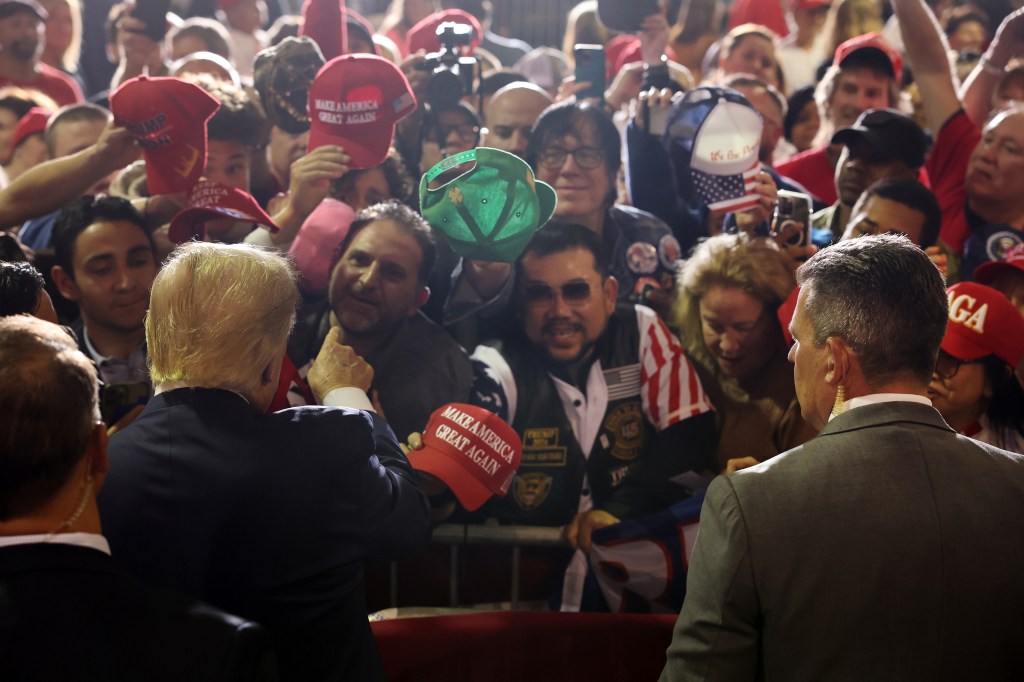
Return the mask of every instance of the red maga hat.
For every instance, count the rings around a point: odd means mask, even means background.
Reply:
[[[1024,354],[1024,319],[1016,308],[1001,292],[986,286],[972,282],[961,282],[947,289],[950,307],[948,326],[940,348],[948,354],[964,360],[972,360],[994,354],[1015,369]]]
[[[148,188],[152,195],[170,193],[187,190],[195,184],[204,172],[207,152],[207,122],[220,107],[219,101],[199,86],[171,77],[155,77],[139,76],[123,83],[110,97],[111,110],[117,123],[125,127],[143,148]]]
[[[354,54],[337,57],[328,62],[320,69],[309,90],[310,134],[306,151],[330,144],[342,146],[351,158],[350,167],[356,170],[380,165],[385,159],[394,137],[396,123],[410,114],[416,107],[416,99],[404,74],[391,62],[378,56],[366,54]]]
[[[422,435],[423,448],[409,451],[408,458],[413,468],[430,474],[445,482],[468,512],[476,510],[493,495],[505,496],[520,463],[522,446],[520,438],[513,428],[493,413],[485,409],[460,403],[451,403],[436,410],[432,415]]]
[[[189,194],[188,207],[179,212],[172,220],[169,226],[168,237],[174,244],[180,244],[194,237],[205,237],[205,223],[214,220],[231,219],[240,222],[248,222],[265,226],[273,232],[278,232],[279,228],[251,195],[239,189],[211,180],[202,180],[193,187]]]

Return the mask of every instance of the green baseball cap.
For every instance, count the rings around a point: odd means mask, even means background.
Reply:
[[[433,166],[421,179],[419,194],[421,213],[430,225],[444,236],[456,254],[465,258],[497,262],[513,262],[525,248],[533,234],[550,219],[556,204],[556,194],[551,186],[534,178],[533,171],[527,163],[513,154],[492,148],[481,147],[454,155]],[[429,183],[441,174],[457,166],[475,161],[477,166],[435,189],[428,189]]]

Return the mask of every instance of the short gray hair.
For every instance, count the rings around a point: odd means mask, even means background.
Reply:
[[[807,291],[806,310],[813,332],[813,344],[820,348],[830,336],[844,339],[859,356],[861,368],[870,387],[875,388],[895,379],[909,376],[925,385],[930,380],[948,319],[948,302],[942,275],[921,249],[903,235],[884,234],[859,238],[838,243],[819,252],[797,270],[797,281]]]

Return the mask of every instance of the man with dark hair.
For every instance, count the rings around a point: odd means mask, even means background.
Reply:
[[[889,233],[905,235],[924,250],[936,244],[941,226],[942,214],[938,201],[934,194],[916,179],[908,177],[890,177],[878,181],[864,191],[854,206],[842,240],[873,234]]]
[[[853,125],[838,130],[831,138],[831,143],[841,147],[835,178],[838,200],[831,206],[812,215],[812,224],[815,228],[814,242],[821,248],[839,239],[843,235],[854,205],[869,186],[885,177],[916,178],[924,162],[929,143],[928,136],[913,119],[893,109],[870,109],[859,116]]]
[[[3,0],[0,4],[0,87],[11,85],[35,89],[49,96],[61,106],[83,101],[81,89],[72,77],[41,61],[44,37],[43,25],[48,13],[34,0]]]
[[[712,409],[696,374],[675,337],[650,309],[636,305],[619,305],[617,278],[611,275],[603,241],[588,228],[576,224],[550,223],[534,236],[517,265],[515,304],[516,326],[495,345],[478,346],[473,356],[478,372],[474,401],[498,414],[516,429],[523,441],[522,462],[507,498],[489,501],[482,513],[502,520],[535,525],[563,526],[570,545],[588,550],[592,530],[658,510],[688,496],[684,485],[672,480],[688,471],[702,471],[711,465],[716,441]]]
[[[0,427],[0,594],[0,666],[6,679],[203,680],[277,679],[265,634],[255,625],[167,591],[154,589],[129,576],[110,557],[109,543],[101,533],[96,497],[108,470],[106,426],[99,420],[97,373],[67,332],[53,324],[27,316],[0,318],[0,411],[5,416]],[[54,656],[53,643],[59,642],[60,654]]]
[[[157,271],[154,242],[145,228],[142,218],[127,200],[115,197],[96,197],[88,194],[62,210],[55,223],[53,241],[56,263],[50,271],[54,282],[63,297],[78,304],[81,317],[72,326],[78,336],[81,350],[96,362],[102,379],[106,384],[149,382],[146,361],[144,319],[149,303],[149,290]]]
[[[661,679],[795,680],[846,679],[1009,679],[1020,668],[1015,644],[1024,633],[1024,594],[1018,587],[1024,555],[1024,461],[1019,456],[957,435],[931,405],[926,393],[949,317],[943,278],[922,250],[901,235],[879,235],[844,241],[818,252],[797,271],[802,293],[790,328],[796,342],[789,353],[803,417],[822,432],[805,445],[710,484],[702,512],[699,537],[689,561],[687,593]]]
[[[451,339],[445,330],[428,319],[420,310],[431,294],[428,285],[437,254],[432,230],[420,215],[395,200],[368,207],[356,217],[338,250],[339,256],[331,272],[328,302],[294,334],[289,354],[299,364],[311,360],[334,324],[338,329],[339,342],[349,346],[375,369],[371,390],[399,439],[404,441],[410,433],[423,430],[433,410],[449,402],[464,402],[469,396],[473,373],[465,351]],[[302,337],[312,337],[313,343],[300,344]]]
[[[29,314],[56,324],[58,319],[49,295],[45,289],[45,281],[41,273],[33,266],[27,262],[16,262],[0,261],[0,317],[21,314]]]

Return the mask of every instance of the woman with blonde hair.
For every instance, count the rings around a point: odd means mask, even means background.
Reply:
[[[725,469],[729,459],[751,457],[761,461],[798,445],[816,435],[800,416],[787,348],[776,312],[796,286],[791,261],[772,240],[738,235],[718,235],[699,244],[681,269],[674,318],[687,354],[693,362],[717,412],[717,424],[720,437],[716,453],[717,470]]]

